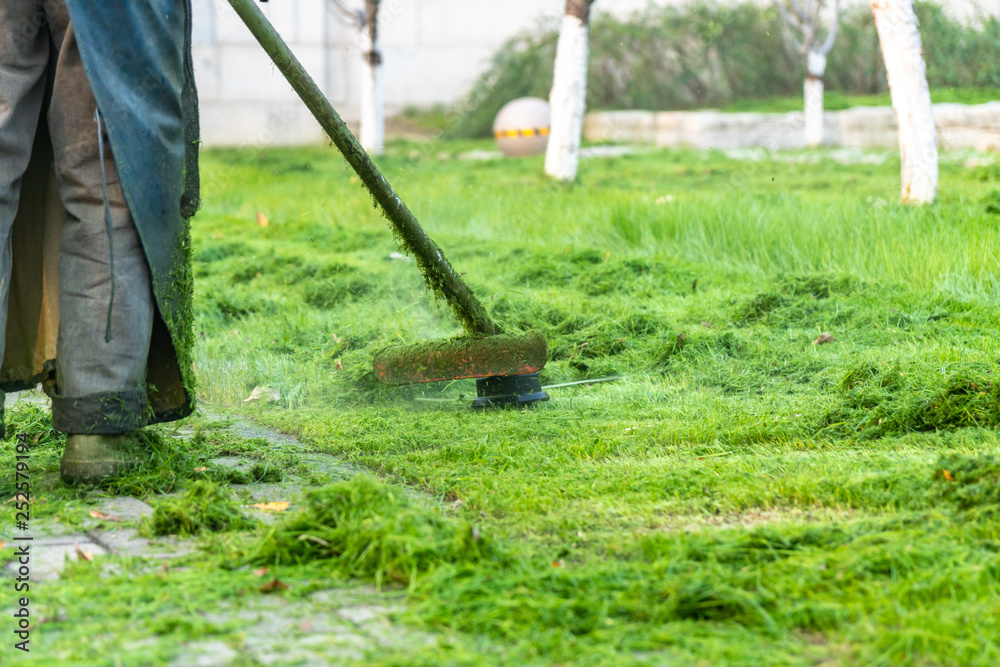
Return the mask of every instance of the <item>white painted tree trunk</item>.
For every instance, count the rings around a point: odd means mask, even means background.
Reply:
[[[365,25],[361,33],[362,56],[360,124],[360,143],[367,152],[374,155],[380,155],[384,153],[385,133],[384,80],[382,60],[377,29],[377,16],[370,16],[365,21],[376,21],[375,28]]]
[[[563,20],[558,43],[553,83],[550,96],[551,118],[551,129],[545,163],[546,173],[556,179],[565,182],[573,182],[577,175],[583,122],[586,106],[587,66],[589,46],[588,41],[588,23],[576,16],[566,15]]]
[[[823,116],[824,76],[828,55],[834,44],[838,33],[843,0],[776,0],[772,1],[782,18],[785,28],[785,37],[806,60],[806,78],[804,85],[805,144],[809,148],[820,148],[824,141],[824,121]],[[818,41],[822,15],[828,7],[832,12],[828,25],[828,33],[822,42]]]
[[[809,51],[807,59],[807,75],[804,85],[805,131],[805,143],[808,148],[818,148],[823,145],[824,137],[824,106],[823,102],[824,88],[823,78],[826,65],[826,55],[816,51]]]
[[[929,204],[935,200],[938,186],[938,160],[937,139],[916,14],[912,0],[870,0],[886,67],[892,103],[897,122],[902,165],[901,182],[901,202],[909,204]]]

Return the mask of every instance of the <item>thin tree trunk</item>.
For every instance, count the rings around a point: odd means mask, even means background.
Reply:
[[[892,103],[897,122],[902,165],[901,176],[901,202],[909,204],[929,204],[935,200],[938,186],[938,159],[937,140],[917,18],[912,0],[870,0],[885,63]]]
[[[378,13],[380,0],[365,0],[365,22],[362,28],[362,43],[361,118],[360,143],[369,154],[380,155],[384,152],[385,131],[384,82],[382,56],[379,43],[378,26]]]
[[[823,78],[826,65],[826,56],[816,51],[810,51],[807,58],[807,74],[804,84],[805,132],[805,140],[807,148],[818,148],[822,146],[824,138],[824,122],[823,118],[824,108],[823,102],[824,88]]]
[[[824,85],[823,79],[827,62],[827,56],[834,45],[838,33],[843,0],[772,0],[772,4],[776,7],[782,17],[786,42],[795,48],[806,60],[806,78],[804,83],[805,143],[808,148],[817,148],[822,146],[824,138],[823,105]],[[823,9],[832,6],[832,15],[825,40],[819,41]]]
[[[571,182],[576,179],[583,122],[586,106],[587,66],[589,50],[589,17],[592,0],[568,0],[557,47],[553,85],[550,96],[551,116],[551,131],[547,150],[545,168],[547,174],[563,182]]]

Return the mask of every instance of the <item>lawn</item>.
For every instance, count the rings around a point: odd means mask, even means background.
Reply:
[[[396,622],[446,638],[418,652],[377,651],[368,664],[499,664],[994,665],[1000,663],[1000,341],[1000,164],[948,154],[942,162],[940,203],[922,210],[897,205],[899,161],[894,155],[796,152],[737,159],[719,152],[659,151],[584,161],[578,186],[560,187],[543,178],[541,159],[471,160],[461,156],[489,145],[475,142],[397,143],[380,162],[389,179],[503,327],[542,330],[550,344],[545,384],[611,377],[615,382],[552,388],[551,401],[526,410],[473,412],[473,381],[395,388],[380,386],[370,374],[371,353],[383,345],[459,334],[448,309],[435,303],[361,187],[333,148],[213,150],[203,156],[204,207],[193,223],[199,392],[213,409],[243,412],[371,472],[374,478],[315,488],[283,524],[204,539],[206,549],[172,580],[185,601],[142,595],[128,575],[100,583],[76,576],[45,604],[79,608],[87,594],[128,601],[87,607],[102,623],[183,640],[235,632],[201,623],[145,620],[166,612],[182,614],[246,592],[249,574],[233,565],[270,563],[290,582],[357,577],[406,595]],[[134,490],[137,495],[163,489],[164,456]],[[256,386],[278,390],[275,403],[242,402]],[[84,630],[53,630],[54,643],[65,646]],[[295,466],[282,452],[256,451],[261,460]],[[233,447],[207,434],[190,447]],[[215,584],[195,586],[197,574],[210,572]],[[79,497],[59,490],[61,504]]]

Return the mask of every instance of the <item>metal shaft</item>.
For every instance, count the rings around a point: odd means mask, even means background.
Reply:
[[[448,303],[469,334],[495,335],[501,333],[472,291],[461,279],[447,260],[440,249],[424,231],[415,217],[403,202],[361,146],[342,119],[302,66],[274,28],[252,0],[229,0],[231,5],[304,103],[358,175],[386,216],[398,238],[414,256],[428,286]]]

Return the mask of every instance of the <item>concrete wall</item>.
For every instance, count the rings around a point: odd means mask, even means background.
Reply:
[[[726,113],[710,111],[677,112],[618,111],[589,114],[585,120],[584,135],[587,140],[634,144],[705,149],[761,148],[775,150],[804,148],[804,115],[800,112],[781,114],[746,113]],[[980,105],[938,104],[933,106],[939,144],[944,150],[971,149],[982,151],[1000,151],[1000,101]],[[824,113],[825,144],[829,146],[894,149],[898,147],[896,122],[891,107],[858,107],[842,111]]]
[[[383,0],[381,14],[388,112],[396,112],[408,105],[425,106],[454,103],[466,94],[501,44],[515,34],[544,21],[556,21],[565,6],[564,0]],[[293,144],[323,141],[323,134],[225,0],[193,0],[195,66],[202,107],[202,131],[206,145]],[[350,122],[358,119],[361,62],[356,29],[343,23],[329,0],[273,0],[260,6],[341,114]],[[622,17],[651,3],[658,5],[679,5],[689,0],[601,0],[595,4],[595,13],[610,12]],[[944,0],[956,14],[967,14],[974,0]],[[984,10],[1000,14],[1000,0],[978,0]],[[342,0],[353,8],[363,6],[361,0]]]
[[[490,12],[487,3],[465,0],[383,0],[381,15],[386,84],[386,102],[390,115],[408,105],[425,106],[452,103],[466,94],[500,45],[517,32],[559,14],[559,4],[534,0],[503,0],[500,11]],[[203,139],[207,145],[240,145],[249,143],[292,144],[323,141],[323,134],[225,0],[193,0],[195,68],[201,102]],[[350,122],[358,120],[361,59],[357,30],[344,22],[328,0],[277,0],[260,6],[344,118]],[[361,0],[344,0],[351,6],[362,6]]]

